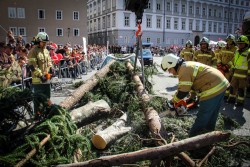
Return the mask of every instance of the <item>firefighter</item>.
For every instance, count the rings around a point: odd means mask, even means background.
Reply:
[[[194,136],[205,132],[212,131],[215,129],[216,122],[221,104],[224,96],[225,90],[229,87],[229,83],[222,73],[216,69],[204,64],[198,62],[190,61],[186,61],[182,58],[178,57],[173,54],[168,54],[162,58],[161,67],[164,71],[167,71],[174,75],[178,75],[179,82],[177,91],[171,101],[174,104],[179,102],[186,97],[191,90],[195,91],[199,97],[200,101],[199,103],[200,105],[197,117],[189,133],[189,137]]]
[[[247,86],[247,80],[249,79],[250,75],[250,58],[249,41],[247,37],[248,36],[241,35],[237,40],[238,49],[236,51],[233,61],[232,70],[233,72],[231,82],[230,92],[228,100],[229,103],[235,103],[236,101],[236,106],[244,106],[245,90]]]
[[[230,34],[226,37],[226,45],[225,47],[221,49],[221,54],[218,56],[217,61],[217,67],[225,76],[228,79],[229,83],[232,77],[232,71],[230,70],[232,66],[233,62],[232,61],[234,57],[235,52],[237,49],[235,41],[235,39],[234,35]],[[229,88],[225,93],[224,99],[228,99],[229,93]]]
[[[32,72],[32,84],[35,84],[44,83],[51,78],[49,73],[52,66],[52,63],[49,52],[46,48],[46,44],[49,40],[49,36],[44,32],[39,32],[36,37],[36,41],[37,45],[33,48],[30,51],[28,55],[28,62],[30,66],[30,68]]]
[[[203,37],[200,42],[200,49],[196,51],[195,50],[194,57],[194,61],[195,61],[211,66],[216,67],[216,58],[214,52],[210,49],[209,48],[209,39],[205,37]]]
[[[226,46],[226,42],[224,41],[218,41],[216,47],[216,49],[214,51],[217,62],[218,65],[220,63],[219,58],[221,55],[220,56],[222,48],[224,48]],[[221,72],[223,73],[222,70]]]
[[[194,52],[192,43],[189,39],[186,43],[186,47],[181,51],[180,56],[180,57],[184,58],[185,61],[193,61],[193,58]]]

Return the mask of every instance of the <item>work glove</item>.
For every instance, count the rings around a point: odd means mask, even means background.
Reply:
[[[43,83],[47,81],[47,80],[46,76],[41,76],[40,78],[42,82]]]

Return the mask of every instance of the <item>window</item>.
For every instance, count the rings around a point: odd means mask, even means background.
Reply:
[[[98,18],[98,24],[97,22],[98,26],[98,30],[102,29],[101,28],[101,20],[102,19]]]
[[[217,11],[218,10],[214,9],[214,17],[217,17]]]
[[[106,9],[106,1],[104,0],[102,0],[102,11],[105,11]]]
[[[171,6],[170,2],[167,2],[166,6],[166,10],[169,11],[171,11]]]
[[[56,10],[56,20],[62,20],[62,11],[60,10]]]
[[[193,6],[189,6],[189,14],[193,14]]]
[[[129,42],[129,37],[125,36],[124,39],[124,43],[128,44]]]
[[[228,14],[226,10],[224,13],[224,18],[228,18]]]
[[[18,35],[25,36],[26,36],[26,28],[24,27],[18,27]]]
[[[63,36],[63,29],[61,28],[57,28],[56,31],[56,35],[59,36]]]
[[[233,18],[233,14],[230,10],[229,15],[229,19],[232,19]]]
[[[218,33],[222,33],[222,23],[219,23],[218,29]]]
[[[208,32],[212,32],[212,22],[208,22]]]
[[[151,28],[152,27],[151,24],[151,16],[147,16],[146,21],[146,26],[147,28]]]
[[[80,32],[79,28],[74,28],[73,31],[73,35],[75,36],[79,36],[80,35],[79,31]]]
[[[151,2],[149,0],[147,7],[147,9],[151,9]]]
[[[130,25],[130,15],[129,14],[125,14],[124,17],[124,26],[129,27]]]
[[[206,16],[206,8],[203,8],[202,11],[202,15],[205,16]]]
[[[43,27],[38,27],[38,32],[45,32],[45,28]]]
[[[212,15],[212,9],[209,9],[209,11],[208,16],[211,17]]]
[[[171,29],[171,23],[170,25],[171,21],[170,18],[167,18],[166,21],[166,29]]]
[[[116,25],[116,14],[114,14],[116,13],[112,14],[112,27],[115,27]]]
[[[151,40],[148,36],[146,39],[147,43],[150,43],[151,41]]]
[[[110,28],[111,26],[111,20],[109,19],[111,19],[110,15],[107,15],[107,28]]]
[[[156,26],[157,28],[161,28],[161,17],[157,17],[157,21]]]
[[[224,33],[227,33],[227,24],[224,23],[224,30],[223,28]]]
[[[174,12],[177,13],[178,13],[178,4],[176,2],[174,5]]]
[[[93,24],[94,28],[94,31],[98,30],[97,29],[96,19],[94,19],[94,26]]]
[[[12,31],[13,35],[16,36],[17,36],[17,28],[15,27],[10,27],[9,30]]]
[[[205,33],[206,29],[206,21],[203,21],[202,24],[202,31],[204,31]]]
[[[45,10],[43,9],[38,9],[38,19],[45,19]]]
[[[186,20],[184,19],[182,19],[181,28],[183,30],[185,30],[186,26]]]
[[[16,18],[16,8],[10,7],[8,7],[8,17],[11,18]]]
[[[196,7],[196,15],[199,15],[200,13],[200,8],[198,7]]]
[[[213,28],[213,32],[215,32],[216,34],[217,30],[217,22],[214,22]]]
[[[174,29],[177,30],[178,30],[178,18],[174,19]]]
[[[222,16],[222,14],[219,10],[218,17],[221,18]]]
[[[157,10],[161,10],[161,4],[158,2],[156,5],[157,9],[156,7]]]
[[[185,14],[186,12],[186,5],[183,4],[182,7],[182,14]]]
[[[73,20],[79,20],[79,11],[73,11]]]
[[[196,30],[199,31],[200,29],[200,20],[196,20]]]
[[[189,21],[189,31],[192,31],[193,29],[193,20],[191,18]]]
[[[17,18],[25,18],[25,8],[17,8]]]
[[[102,17],[102,28],[105,29],[106,27],[106,17],[104,17],[106,16]]]
[[[112,7],[116,7],[116,0],[112,0]]]
[[[160,44],[161,40],[160,38],[157,38],[157,44]]]

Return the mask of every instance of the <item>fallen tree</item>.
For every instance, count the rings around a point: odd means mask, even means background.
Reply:
[[[215,143],[223,141],[229,138],[230,137],[230,133],[224,133],[219,131],[216,131],[212,132],[189,138],[169,144],[157,147],[145,149],[133,152],[115,155],[102,157],[95,159],[79,163],[60,165],[58,165],[58,167],[62,167],[91,166],[112,166],[125,164],[129,164],[144,160],[164,159],[165,158],[170,156],[175,155],[181,152],[186,151],[198,149],[203,147],[211,145]]]
[[[105,77],[108,72],[109,72],[109,68],[115,61],[116,60],[112,60],[105,66],[100,70],[97,72],[89,79],[82,85],[75,90],[72,94],[63,100],[60,104],[60,106],[66,109],[69,109],[73,107],[76,103],[80,101],[80,100],[84,95],[87,91],[88,92],[94,88],[97,84],[99,80],[99,78],[101,78]]]

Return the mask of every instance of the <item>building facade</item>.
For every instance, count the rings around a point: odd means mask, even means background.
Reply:
[[[250,8],[250,0],[149,0],[148,6],[144,11],[142,21],[142,29],[143,33],[142,38],[143,42],[151,43],[155,46],[164,46],[177,45],[181,46],[185,44],[187,40],[191,40],[196,46],[204,35],[211,40],[217,41],[221,39],[225,39],[228,34],[232,34],[237,37],[240,31],[242,22],[244,15]],[[136,41],[135,32],[137,31],[136,18],[135,13],[125,10],[125,6],[126,0],[88,0],[87,5],[88,31],[88,39],[90,44],[107,44],[107,40],[110,45],[126,45],[130,46],[134,45]]]
[[[58,44],[63,45],[69,42],[72,44],[77,44],[82,45],[83,41],[82,37],[87,37],[87,1],[85,0],[41,0],[1,0],[0,3],[1,14],[0,31],[0,41],[6,41],[6,31],[10,30],[14,33],[15,37],[21,34],[26,42],[31,42],[33,37],[37,35],[38,32],[45,32],[50,36],[50,40]]]

